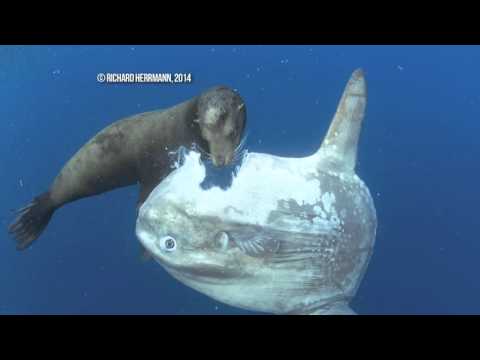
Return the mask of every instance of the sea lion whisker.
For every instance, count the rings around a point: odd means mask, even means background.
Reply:
[[[248,151],[247,149],[243,149],[242,151],[235,154],[234,157],[234,162],[242,161],[244,158],[247,153],[248,155]]]
[[[248,134],[246,134],[242,139],[235,149],[234,152],[235,153],[240,152],[242,149],[246,144],[247,138],[248,138]]]
[[[240,153],[234,154],[233,161],[231,162],[237,162],[242,159],[244,152],[242,152]]]

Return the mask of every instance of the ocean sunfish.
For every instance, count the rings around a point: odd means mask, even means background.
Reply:
[[[359,69],[353,73],[346,87],[323,143],[313,155],[301,158],[290,158],[258,153],[247,153],[229,188],[225,190],[217,187],[203,189],[200,185],[207,174],[198,152],[191,151],[186,154],[183,165],[174,171],[155,188],[139,210],[136,226],[136,234],[141,243],[170,275],[186,285],[212,298],[235,307],[274,314],[355,314],[349,304],[356,292],[365,273],[374,248],[377,223],[376,210],[368,188],[355,172],[358,142],[366,104],[366,85],[363,72]]]

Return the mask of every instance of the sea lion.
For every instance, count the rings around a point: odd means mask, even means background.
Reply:
[[[37,239],[48,224],[54,212],[63,205],[79,199],[103,193],[114,189],[140,183],[139,207],[157,184],[172,171],[169,153],[181,147],[191,147],[194,143],[215,166],[220,167],[231,163],[239,149],[246,124],[246,111],[245,104],[240,95],[226,86],[216,86],[193,98],[168,109],[141,113],[117,121],[100,131],[84,145],[79,150],[66,164],[57,176],[48,191],[34,198],[32,202],[19,210],[17,218],[9,227],[9,232],[16,238],[18,250],[26,249]]]
[[[206,175],[205,166],[198,161],[199,153],[190,150],[181,166],[161,182],[151,193],[139,210],[135,232],[141,243],[170,275],[186,285],[214,299],[239,308],[277,314],[355,314],[349,303],[355,295],[371,258],[375,242],[377,223],[375,206],[368,188],[355,172],[359,137],[366,104],[366,84],[362,70],[356,70],[349,80],[327,133],[318,151],[307,157],[290,158],[258,153],[247,153],[228,190],[215,187],[204,190],[200,185]]]

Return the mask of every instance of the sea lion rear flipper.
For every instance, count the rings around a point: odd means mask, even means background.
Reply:
[[[36,240],[47,226],[55,209],[52,203],[49,192],[46,192],[37,197],[29,204],[17,211],[17,217],[13,223],[8,228],[9,233],[12,234],[17,242],[16,250],[23,250],[29,247],[34,240]]]

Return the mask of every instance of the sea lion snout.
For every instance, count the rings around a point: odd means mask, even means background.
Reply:
[[[212,161],[214,165],[218,167],[226,165],[226,158],[222,154],[218,154],[220,155],[213,157],[212,155]]]
[[[210,157],[213,165],[219,167],[229,165],[233,160],[235,152],[235,147],[237,142],[233,142],[228,139],[223,139],[220,136],[215,139],[212,139],[209,143]]]

